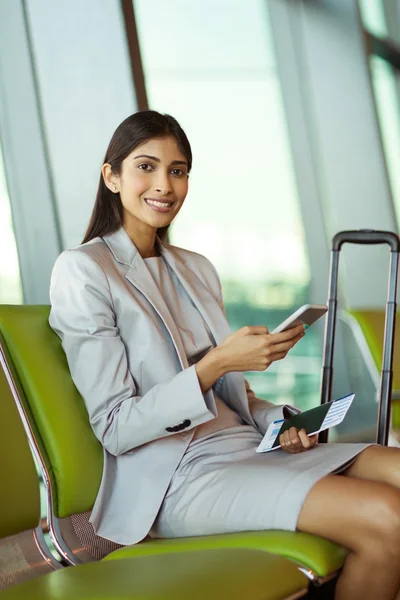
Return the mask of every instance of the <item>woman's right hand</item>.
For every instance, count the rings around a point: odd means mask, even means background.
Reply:
[[[275,361],[283,359],[289,351],[304,335],[304,326],[300,325],[280,333],[274,334],[269,333],[268,328],[263,326],[246,326],[231,334],[217,347],[226,372],[238,371],[242,372],[249,371],[264,371]]]

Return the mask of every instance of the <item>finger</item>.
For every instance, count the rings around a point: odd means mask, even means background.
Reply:
[[[287,448],[290,447],[290,443],[289,432],[287,429],[280,437],[280,443],[283,448]]]
[[[281,446],[283,451],[289,454],[293,454],[297,452],[290,447],[286,446]]]
[[[290,442],[290,447],[296,451],[300,451],[303,449],[303,445],[299,436],[297,428],[293,427],[292,427],[288,430]]]
[[[289,441],[287,434],[286,436],[284,435],[288,433],[286,432],[280,436],[279,441],[280,444],[282,449],[283,450],[287,453],[294,453],[294,451],[292,447],[291,448],[290,439]]]
[[[312,440],[309,437],[304,429],[301,429],[298,433],[300,439],[302,444],[303,448],[307,450],[311,448],[313,444]]]
[[[311,441],[311,447],[314,447],[318,442],[318,434],[316,434],[312,436],[309,436],[309,438]]]
[[[294,338],[294,340],[286,341],[287,342],[278,343],[273,341],[271,345],[270,346],[270,352],[271,356],[276,353],[289,352],[289,351],[302,336],[297,339],[298,338]]]
[[[289,348],[293,347],[295,343],[304,337],[305,334],[303,330],[302,332],[301,332],[295,336],[291,337],[290,339],[282,340],[278,337],[278,334],[271,334],[265,337],[267,339],[269,344],[275,347],[278,346]]]
[[[281,437],[280,441],[282,448],[289,452],[295,452],[302,451],[303,447],[297,433],[297,429],[293,427],[284,432]]]
[[[268,365],[266,368],[273,362],[275,362],[281,360],[287,356],[287,352],[282,352],[284,353],[273,354],[273,356],[271,355],[268,360]]]
[[[298,435],[298,430],[294,427],[292,427],[288,430],[290,442],[292,445],[296,445],[300,443],[300,439]]]
[[[280,333],[275,334],[271,334],[278,343],[287,341],[304,333],[305,329],[303,324],[291,328]]]
[[[288,439],[288,434],[285,430],[285,432],[279,436],[280,445],[283,447],[288,444],[289,440]]]
[[[265,335],[269,333],[268,327],[264,326],[245,326],[240,329],[241,332],[245,335]]]
[[[305,334],[305,332],[302,333],[295,338],[293,338],[293,346],[299,342],[300,340],[304,338]]]

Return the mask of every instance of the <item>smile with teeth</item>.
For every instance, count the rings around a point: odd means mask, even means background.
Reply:
[[[172,206],[173,202],[159,201],[154,199],[148,198],[143,199],[145,200],[146,204],[150,206],[152,208],[158,211],[167,212],[171,206]]]

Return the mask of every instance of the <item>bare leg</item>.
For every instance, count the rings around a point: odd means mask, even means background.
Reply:
[[[393,486],[400,489],[400,448],[390,448],[382,446],[371,446],[361,453],[353,464],[343,474],[348,476],[366,480],[388,483]],[[396,600],[400,600],[400,590],[396,596]]]
[[[367,448],[359,455],[354,462],[343,474],[348,476],[366,480],[390,484],[400,489],[400,448],[387,447],[375,445]]]
[[[329,475],[318,482],[309,493],[301,511],[297,526],[298,530],[327,538],[348,549],[350,553],[346,561],[336,589],[336,600],[395,600],[400,584],[400,492],[388,484],[368,481],[335,475]]]

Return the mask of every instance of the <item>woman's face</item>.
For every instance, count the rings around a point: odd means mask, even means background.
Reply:
[[[114,191],[114,186],[119,191],[124,213],[123,223],[125,227],[135,226],[139,222],[152,228],[159,228],[170,224],[179,211],[185,199],[188,189],[188,166],[186,158],[179,149],[175,137],[155,138],[138,146],[123,162],[120,176],[110,175],[113,182],[109,187]]]

